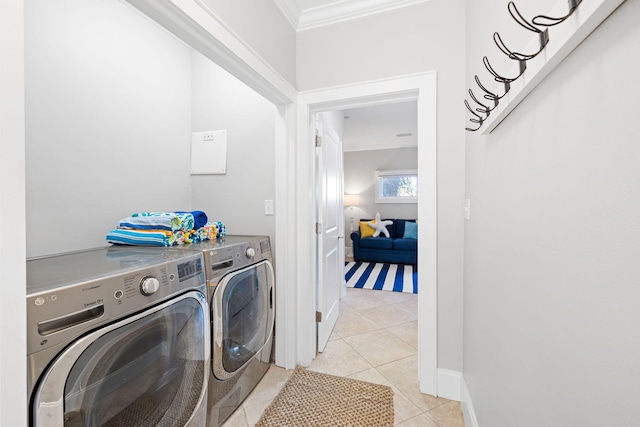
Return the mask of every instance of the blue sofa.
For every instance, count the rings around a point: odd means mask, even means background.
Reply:
[[[351,237],[353,244],[354,261],[360,261],[389,263],[410,264],[417,265],[417,239],[404,238],[405,226],[406,222],[415,222],[415,220],[407,219],[388,219],[394,222],[386,227],[391,237],[387,237],[382,234],[377,237],[366,237],[362,238],[359,230],[351,233]],[[359,220],[363,222],[372,221],[366,219]]]

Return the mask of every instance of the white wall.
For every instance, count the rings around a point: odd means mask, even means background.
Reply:
[[[24,3],[20,1],[0,2],[0,55],[2,62],[0,69],[0,250],[0,348],[0,426],[27,426],[26,383],[26,365],[25,360],[26,348],[25,265],[25,190],[24,179],[25,167],[24,86]]]
[[[467,191],[471,201],[471,218],[465,230],[464,347],[464,375],[480,427],[545,426],[584,427],[637,425],[640,414],[637,398],[640,394],[640,333],[640,222],[637,215],[640,210],[640,147],[636,123],[640,114],[640,59],[635,53],[640,43],[640,0],[627,0],[561,64],[488,136],[467,134]],[[483,2],[467,1],[467,83],[471,88],[473,74],[481,72],[481,56],[491,51],[489,44],[494,18],[490,10],[505,3],[501,0]]]
[[[460,107],[464,98],[464,39],[465,29],[463,0],[434,0],[426,3],[327,27],[299,32],[297,44],[298,88],[303,91],[404,75],[433,70],[437,71],[438,207],[438,363],[440,368],[462,371],[463,210],[464,186],[464,109]]]
[[[392,170],[417,169],[418,160],[417,153],[417,148],[399,148],[392,149],[344,152],[344,161],[345,194],[359,194],[359,205],[353,208],[354,221],[353,225],[354,231],[358,230],[360,219],[368,219],[375,218],[376,213],[380,213],[381,218],[416,219],[418,214],[416,203],[375,203],[375,170]],[[345,236],[346,246],[351,247],[352,243],[350,236],[350,226],[351,210],[347,207],[345,211]]]
[[[242,39],[254,51],[259,55],[277,72],[289,82],[292,86],[296,86],[296,61],[295,57],[296,47],[296,34],[273,1],[257,0],[243,1],[240,7],[237,2],[225,0],[203,0],[202,4],[223,21],[225,25]]]
[[[269,235],[274,245],[275,239],[275,216],[264,216],[264,200],[275,200],[275,127],[277,111],[274,105],[199,53],[192,52],[192,102],[191,106],[193,131],[227,130],[227,173],[223,175],[195,175],[191,177],[193,206],[208,213],[211,220],[219,220],[225,223],[228,234]]]
[[[105,245],[105,234],[117,225],[118,220],[136,211],[191,209],[189,152],[191,127],[190,116],[190,49],[131,7],[115,0],[64,0],[58,1],[30,0],[26,2],[25,47],[26,64],[27,256],[33,256]]]

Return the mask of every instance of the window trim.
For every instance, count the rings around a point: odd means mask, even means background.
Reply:
[[[416,185],[417,187],[418,169],[404,169],[402,170],[376,170],[375,175],[375,203],[418,203],[418,196],[412,197],[383,197],[381,194],[381,182],[383,178],[394,176],[416,176]]]

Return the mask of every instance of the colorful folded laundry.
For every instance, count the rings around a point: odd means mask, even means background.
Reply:
[[[175,233],[167,230],[143,230],[121,229],[116,229],[109,231],[106,237],[107,242],[114,244],[143,245],[141,246],[171,246],[177,243],[177,238]]]
[[[106,237],[107,242],[114,244],[120,244],[150,246],[166,246],[179,245],[199,242],[207,240],[212,240],[226,235],[226,226],[221,221],[207,222],[207,215],[202,211],[194,211],[188,212],[180,211],[178,212],[141,212],[135,213],[130,217],[122,219],[116,229],[110,231]],[[196,228],[196,224],[201,225]]]
[[[132,214],[131,218],[166,218],[164,220],[157,220],[161,223],[170,217],[172,222],[172,227],[171,231],[175,231],[180,230],[185,231],[189,231],[193,229],[195,224],[194,216],[189,212],[175,213],[177,212],[140,212]],[[154,222],[154,219],[149,220],[130,220],[129,223],[133,224],[133,227],[126,227],[129,228],[138,228],[135,225],[141,222],[149,221]],[[164,227],[160,229],[168,229]]]
[[[216,226],[211,224],[206,224],[205,226],[201,227],[194,231],[193,238],[195,241],[199,241],[212,240],[216,238],[218,233],[218,230]]]
[[[198,229],[202,227],[207,224],[208,220],[207,214],[204,212],[199,210],[196,210],[192,211],[177,211],[174,213],[180,214],[189,213],[193,215],[194,219],[194,224],[193,228]]]
[[[176,231],[181,229],[181,222],[177,215],[173,214],[174,215],[160,216],[133,216],[122,219],[119,223],[118,228],[141,230],[159,230]]]
[[[217,222],[210,223],[208,224],[215,226],[215,227],[217,230],[217,235],[218,237],[222,237],[226,236],[227,232],[226,231],[226,226],[220,221],[215,221]]]

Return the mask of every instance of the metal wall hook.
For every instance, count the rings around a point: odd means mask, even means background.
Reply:
[[[476,111],[486,115],[485,120],[490,114],[490,113],[493,109],[494,108],[490,108],[479,101],[474,94],[470,88],[468,92],[471,97],[476,103],[482,107],[483,108],[476,108]]]
[[[480,119],[480,121],[476,121],[476,120],[471,119],[469,120],[475,123],[479,123],[478,127],[474,129],[474,128],[465,127],[465,130],[468,131],[474,132],[479,130],[482,127],[483,123]]]
[[[548,29],[542,30],[534,26],[532,22],[527,21],[518,10],[514,2],[513,1],[509,1],[507,9],[514,21],[523,28],[534,33],[539,34],[540,47],[537,52],[530,54],[525,54],[513,51],[507,47],[498,32],[494,32],[493,39],[499,49],[511,59],[523,61],[529,60],[540,54],[549,41]]]
[[[582,1],[583,0],[568,0],[569,6],[569,10],[568,14],[562,17],[551,17],[544,15],[538,15],[532,19],[532,22],[537,25],[548,27],[552,26],[557,25],[563,22],[569,17],[570,17]]]
[[[520,13],[512,0],[508,4],[508,10],[513,19],[521,26],[526,29],[530,31],[538,33],[543,32],[539,28],[535,27],[532,23],[528,22]]]
[[[501,83],[511,83],[517,79],[523,74],[526,69],[526,61],[519,61],[520,73],[516,77],[510,78],[504,77],[498,74],[492,67],[488,60],[487,56],[483,56],[483,62],[487,70],[494,76],[494,80]]]
[[[475,116],[479,121],[483,121],[484,119],[473,110],[466,99],[465,98],[464,103],[469,112]],[[472,121],[474,121],[474,119],[469,119]],[[475,122],[477,122],[476,120]]]
[[[475,131],[479,130],[482,126],[484,122],[485,119],[476,113],[471,107],[466,99],[464,101],[465,106],[467,109],[475,118],[473,118],[473,117],[469,119],[470,122],[478,124],[478,125],[475,129],[473,128],[466,127],[465,130],[470,131]],[[478,110],[479,112],[479,109],[475,109]],[[488,118],[488,113],[487,116]]]
[[[477,84],[485,93],[483,96],[484,99],[495,101],[494,102],[497,107],[499,100],[505,96],[510,88],[505,87],[506,91],[503,95],[499,95],[495,94],[484,87],[484,86],[480,81],[478,76],[474,74],[474,78]]]
[[[500,50],[511,59],[520,61],[524,61],[529,60],[535,57],[542,52],[549,40],[548,33],[548,28],[543,31],[537,32],[540,36],[540,46],[539,50],[532,54],[525,54],[518,52],[511,51],[504,43],[501,38],[498,32],[494,32],[493,37],[495,43]]]

